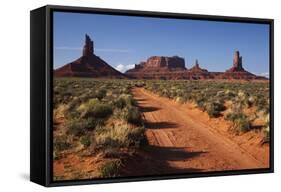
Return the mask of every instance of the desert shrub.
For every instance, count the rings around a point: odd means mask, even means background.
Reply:
[[[75,105],[70,102],[70,103],[65,106],[65,108],[64,112],[63,112],[66,119],[71,119],[78,118],[80,114],[75,108]]]
[[[269,142],[270,140],[270,126],[268,126],[264,128],[263,131],[263,135],[264,139],[263,137],[264,142]]]
[[[123,94],[119,96],[114,102],[114,106],[115,106],[120,109],[122,109],[128,105],[128,106],[130,105],[134,105],[134,103],[133,99],[131,95],[129,95]]]
[[[205,105],[207,101],[207,99],[205,97],[199,96],[196,98],[195,99],[196,106],[197,105],[201,110],[205,111],[206,110],[205,106],[206,107]]]
[[[262,97],[259,97],[256,102],[257,108],[258,110],[262,110],[266,112],[267,113],[269,113],[269,107],[270,109],[269,104],[269,100],[266,99]]]
[[[250,130],[250,123],[248,119],[244,116],[243,118],[239,118],[234,121],[235,126],[238,130],[242,132],[246,132]]]
[[[105,118],[111,115],[113,111],[112,106],[111,106],[107,104],[97,104],[94,108],[92,112],[91,112],[94,117],[99,118]]]
[[[246,115],[241,112],[229,112],[228,114],[227,112],[225,119],[232,121],[234,123],[234,127],[240,131],[242,132],[246,132],[250,130],[250,126],[251,126],[250,122],[247,117]]]
[[[230,110],[226,115],[225,118],[227,120],[233,121],[233,122],[237,119],[241,118],[245,118],[245,116],[242,112],[238,112]]]
[[[237,96],[242,99],[244,100],[245,99],[250,95],[246,92],[241,90],[239,90]]]
[[[68,119],[72,119],[79,118],[80,114],[78,111],[74,110],[67,110],[69,111],[65,111],[64,114],[65,118]]]
[[[250,100],[250,95],[246,92],[239,90],[238,94],[235,98],[235,100],[234,98],[235,102],[243,106],[249,107],[251,106],[251,102],[252,98]]]
[[[101,131],[96,132],[95,137],[95,143],[97,148],[102,148],[100,149],[107,148],[118,148],[127,146],[128,130],[129,128],[126,126],[116,126],[112,128],[103,128],[103,130]]]
[[[101,149],[118,148],[133,146],[138,147],[144,142],[145,137],[144,132],[144,128],[142,127],[129,127],[126,125],[122,125],[124,126],[117,126],[110,128],[103,128],[103,130],[98,130],[95,135],[95,144],[97,149]]]
[[[80,143],[85,147],[89,147],[91,144],[91,137],[89,135],[85,135],[86,136],[82,136],[80,139]]]
[[[137,102],[133,99],[132,95],[129,95],[126,100],[127,105],[129,105],[136,106],[137,104]]]
[[[114,101],[114,105],[118,108],[122,109],[123,108],[126,106],[126,102],[125,98],[119,97],[118,99]]]
[[[136,104],[135,100],[133,99],[132,95],[128,94],[121,94],[119,97],[119,99],[123,99],[123,101],[125,105],[125,106],[122,107],[129,106],[135,106]]]
[[[112,106],[108,104],[96,103],[98,104],[92,105],[91,105],[85,108],[81,114],[81,117],[86,118],[88,117],[101,118],[101,119],[109,117],[113,112]]]
[[[56,160],[57,160],[61,158],[61,154],[60,152],[68,149],[72,147],[71,146],[70,142],[68,142],[68,138],[65,136],[62,136],[58,137],[54,137],[53,144],[53,159]]]
[[[73,119],[66,122],[67,132],[69,134],[77,136],[81,136],[81,135],[85,134],[85,132],[89,130],[93,130],[100,122],[99,119],[89,118],[85,119],[81,118],[75,118],[77,119]]]
[[[121,160],[119,159],[115,159],[113,160],[107,161],[100,169],[100,175],[102,178],[113,177],[118,176],[118,172],[121,166]]]
[[[225,108],[223,104],[217,101],[215,102],[211,102],[206,105],[206,110],[209,116],[212,117],[217,117],[219,116],[221,111],[225,110]]]
[[[131,106],[127,108],[126,109],[124,114],[124,118],[127,122],[137,125],[141,125],[142,123],[142,118],[141,113],[137,107]]]
[[[100,88],[102,89],[97,90],[95,94],[95,97],[99,99],[100,100],[101,100],[105,97],[107,92],[106,89]]]
[[[79,136],[83,135],[85,131],[83,122],[80,121],[80,119],[72,119],[74,120],[70,120],[66,122],[67,132],[67,134],[76,135],[74,136]]]
[[[229,100],[235,97],[236,96],[234,92],[230,90],[226,90],[224,95],[226,100],[227,98]]]
[[[67,137],[55,137],[53,141],[53,147],[55,151],[60,151],[65,150],[71,147],[71,144],[67,142]]]
[[[81,112],[92,109],[93,108],[99,103],[99,100],[95,98],[91,99],[89,99],[86,103],[82,103],[78,108],[77,110],[80,112]]]
[[[56,160],[60,159],[60,157],[58,151],[54,150],[53,151],[53,159]]]
[[[129,132],[128,133],[128,142],[129,146],[141,147],[139,146],[144,145],[147,143],[147,142],[145,134],[145,128],[143,127],[134,127],[136,128],[131,128]]]
[[[216,109],[212,106],[210,107],[208,107],[207,110],[206,110],[210,118],[211,117],[218,117],[220,115],[220,111],[214,110]]]
[[[264,142],[269,142],[270,140],[270,118],[269,114],[270,113],[266,114],[264,118],[265,122],[265,127],[263,129]]]
[[[181,103],[185,103],[186,101],[187,100],[183,97],[176,97],[175,101],[176,99],[176,102]]]
[[[221,90],[216,93],[216,97],[224,97],[225,95],[225,91],[223,90]]]
[[[78,99],[75,99],[75,100],[71,102],[65,106],[64,115],[67,119],[71,119],[79,117],[80,114],[79,111],[76,110],[76,108],[79,103]]]

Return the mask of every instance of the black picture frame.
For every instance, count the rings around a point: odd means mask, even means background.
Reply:
[[[245,174],[274,173],[274,81],[274,19],[268,19],[253,18],[203,15],[160,12],[155,12],[128,10],[106,9],[81,7],[77,7],[50,5],[49,5],[30,11],[30,43],[31,47],[30,54],[30,88],[30,141],[30,180],[44,186],[56,186],[73,185],[90,184],[105,183],[120,182],[143,181],[165,179],[192,178],[201,177],[236,175]],[[145,17],[170,18],[199,20],[232,22],[269,24],[270,26],[270,78],[270,152],[270,167],[263,169],[236,170],[230,171],[211,172],[199,173],[191,173],[155,176],[133,177],[122,177],[107,179],[95,179],[57,182],[52,181],[52,111],[53,59],[53,14],[54,11],[103,14],[112,15],[140,16]]]

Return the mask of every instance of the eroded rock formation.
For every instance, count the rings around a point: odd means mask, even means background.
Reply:
[[[64,65],[58,69],[54,70],[54,75],[57,77],[85,77],[104,78],[102,77],[109,78],[127,78],[126,76],[112,67],[99,57],[94,54],[94,44],[90,37],[86,34],[85,37],[85,43],[83,47],[83,51],[81,57],[74,61]]]
[[[140,64],[136,64],[134,69],[127,70],[125,74],[132,78],[141,79],[188,79],[192,80],[205,79],[238,79],[245,80],[260,79],[262,80],[267,78],[261,76],[257,76],[247,71],[243,67],[242,62],[242,58],[238,50],[234,53],[233,66],[225,72],[210,72],[207,70],[200,67],[198,60],[195,61],[195,65],[190,69],[186,69],[184,59],[176,56],[172,57],[155,56],[151,57],[145,62],[141,62]]]
[[[198,60],[196,59],[195,63],[193,67],[189,69],[190,72],[197,73],[207,73],[209,72],[205,69],[200,68]]]
[[[241,57],[239,51],[235,51],[233,61],[233,67],[229,68],[231,69],[226,70],[226,72],[241,72],[245,71],[242,65],[242,55]]]
[[[94,47],[93,42],[87,34],[85,36],[85,43],[83,49],[82,55],[85,56],[90,56],[94,54]]]
[[[185,70],[185,62],[183,58],[176,56],[171,57],[157,56],[153,56],[149,58],[148,58],[146,62],[142,62],[140,63],[135,65],[135,69],[141,71],[150,70],[148,71],[155,70],[160,70],[164,71],[175,70]],[[133,71],[135,70],[130,70]]]
[[[141,63],[135,65],[135,68],[128,70],[125,74],[133,78],[142,79],[171,79],[174,73],[185,71],[186,70],[185,63],[184,59],[180,57],[176,56],[171,57],[159,56],[153,56],[149,58],[144,62],[139,62]]]
[[[184,58],[177,56],[170,57],[162,56],[153,56],[147,59],[147,61],[136,64],[134,68],[127,71],[123,74],[112,67],[99,57],[94,54],[94,43],[86,33],[85,38],[85,42],[83,47],[82,56],[76,60],[65,65],[55,70],[54,71],[54,75],[58,77],[82,77],[105,78],[123,78],[146,79],[189,79],[193,80],[202,79],[244,79],[242,80],[260,79],[262,80],[267,78],[261,76],[257,76],[247,71],[243,68],[242,57],[239,52],[235,50],[232,67],[224,72],[210,72],[207,70],[200,67],[198,60],[195,61],[195,65],[189,69],[186,68]]]

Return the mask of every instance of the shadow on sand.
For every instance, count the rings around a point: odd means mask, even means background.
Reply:
[[[140,111],[144,113],[147,112],[151,112],[160,110],[162,108],[154,107],[139,107]]]
[[[128,158],[124,164],[125,166],[122,168],[121,173],[122,176],[149,176],[162,175],[181,174],[185,174],[205,171],[202,169],[190,167],[189,168],[188,164],[183,163],[184,167],[176,167],[171,165],[171,162],[176,161],[181,161],[183,162],[189,159],[195,158],[207,152],[197,151],[199,152],[191,152],[186,149],[188,148],[180,147],[170,147],[150,146],[146,146],[144,149]]]
[[[145,122],[144,125],[145,123],[145,128],[150,129],[157,129],[172,128],[177,128],[178,126],[178,124],[171,122],[161,121],[163,122]]]
[[[188,151],[186,147],[167,147],[153,146],[149,146],[147,147],[146,147],[145,151],[151,153],[153,152],[153,154],[159,156],[157,157],[161,157],[162,160],[167,161],[177,161],[186,160],[192,158],[194,158],[206,152],[200,151],[193,152],[189,151]]]
[[[135,98],[134,100],[138,102],[146,101],[146,99],[141,99]]]

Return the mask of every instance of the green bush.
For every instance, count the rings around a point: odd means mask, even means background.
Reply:
[[[121,160],[119,159],[113,159],[115,160],[111,160],[107,162],[101,167],[100,172],[100,176],[103,178],[114,177],[118,176],[118,172],[121,166]]]
[[[60,152],[68,149],[71,148],[71,143],[66,140],[68,140],[67,136],[60,136],[58,137],[54,137],[53,144],[53,159],[56,160],[60,159],[61,158],[61,154]]]
[[[94,98],[91,99],[90,99],[85,103],[83,103],[79,106],[77,110],[81,112],[84,112],[82,111],[86,110],[90,108],[93,108],[98,104],[100,103],[98,99]]]
[[[109,117],[113,112],[112,106],[108,104],[96,103],[95,105],[91,105],[86,107],[85,108],[81,114],[81,117],[84,118],[88,118],[90,117],[98,119],[99,118],[101,119]]]
[[[124,117],[127,122],[137,125],[141,125],[143,123],[141,113],[137,107],[131,106],[132,107],[128,107],[125,111]]]
[[[123,109],[126,105],[126,99],[123,97],[118,97],[120,98],[116,98],[118,99],[114,101],[114,105],[118,108]]]
[[[89,147],[91,144],[91,137],[88,135],[84,136],[83,135],[80,139],[80,143],[85,147]]]
[[[263,138],[264,142],[269,142],[270,140],[270,127],[268,126],[263,129],[264,139]]]
[[[95,129],[99,122],[100,121],[92,118],[86,118],[88,119],[79,118],[81,119],[75,118],[77,119],[73,119],[66,122],[67,132],[69,134],[77,136],[80,136],[86,133],[86,131]]]
[[[128,145],[131,146],[140,147],[141,145],[145,145],[147,142],[145,134],[145,128],[143,127],[134,127],[136,128],[131,128],[129,132],[128,133]]]
[[[265,126],[263,130],[264,138],[264,142],[269,142],[270,140],[270,116],[268,112],[265,116]]]
[[[95,97],[99,99],[100,100],[101,100],[105,97],[107,92],[106,89],[99,89],[101,90],[97,90],[95,94]]]
[[[175,101],[176,99],[176,103],[177,102],[182,104],[186,102],[186,99],[183,97],[178,97],[180,96],[176,97]]]
[[[142,127],[129,127],[125,125],[121,126],[117,126],[110,128],[104,128],[101,130],[97,130],[95,133],[95,139],[94,137],[96,148],[101,150],[113,148],[119,148],[132,146],[139,147],[145,140],[145,133],[144,135],[145,129]]]
[[[117,107],[122,108],[124,108],[126,106],[135,106],[136,104],[135,100],[133,99],[132,95],[128,94],[121,94],[116,101]]]
[[[60,157],[58,151],[54,150],[53,151],[53,160],[57,160],[61,158]]]
[[[67,139],[67,137],[57,137],[57,138],[55,137],[53,141],[53,146],[54,150],[59,151],[65,150],[71,147],[71,144],[66,141]]]
[[[219,102],[210,102],[212,103],[208,103],[206,106],[206,110],[209,116],[212,117],[217,117],[221,114],[220,112],[224,110],[225,110],[225,108],[223,104]]]
[[[250,130],[251,126],[250,122],[247,117],[246,115],[241,112],[229,112],[228,114],[227,112],[225,119],[232,121],[234,124],[235,128],[242,132],[246,132]]]
[[[234,121],[235,127],[239,129],[239,131],[244,132],[246,132],[250,130],[250,124],[249,120],[245,117],[243,118],[239,118]]]
[[[96,118],[106,118],[110,116],[113,112],[112,106],[111,106],[107,104],[97,104],[94,108],[92,112],[91,110],[91,114]]]
[[[201,110],[205,111],[206,109],[206,105],[205,107],[207,100],[207,99],[203,97],[199,96],[196,98],[195,99],[196,106],[197,105]]]
[[[245,115],[244,114],[240,112],[235,112],[231,111],[227,113],[225,117],[226,120],[229,120],[234,122],[235,120],[241,118],[245,118]]]

